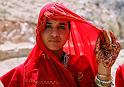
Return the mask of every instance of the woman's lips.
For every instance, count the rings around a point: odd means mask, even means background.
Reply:
[[[55,42],[53,43],[57,42],[56,43],[60,42],[60,40],[48,40],[48,42]]]

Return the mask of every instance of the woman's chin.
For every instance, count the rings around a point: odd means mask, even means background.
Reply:
[[[62,48],[55,47],[51,47],[47,49],[50,49],[48,50],[54,51],[58,51]]]

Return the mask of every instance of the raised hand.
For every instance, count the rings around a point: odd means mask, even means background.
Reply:
[[[103,30],[100,35],[96,43],[96,50],[95,48],[96,58],[99,66],[100,63],[102,63],[104,67],[108,68],[112,66],[114,63],[120,51],[120,47],[121,49],[119,42],[118,44],[117,40],[112,32],[109,32],[110,36],[110,39],[106,31],[104,30]]]

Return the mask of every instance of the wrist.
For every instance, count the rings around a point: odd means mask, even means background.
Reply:
[[[111,74],[103,75],[105,74],[99,74],[98,72],[97,76],[100,80],[104,80],[105,81],[113,79],[111,78]]]
[[[111,68],[110,67],[108,68],[100,66],[98,68],[98,74],[107,76],[111,75]]]
[[[101,80],[98,76],[98,74],[95,78],[95,82],[98,87],[111,87],[113,85],[112,80]]]

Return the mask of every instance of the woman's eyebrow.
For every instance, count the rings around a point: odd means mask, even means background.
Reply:
[[[58,23],[61,25],[67,25],[64,23]]]

